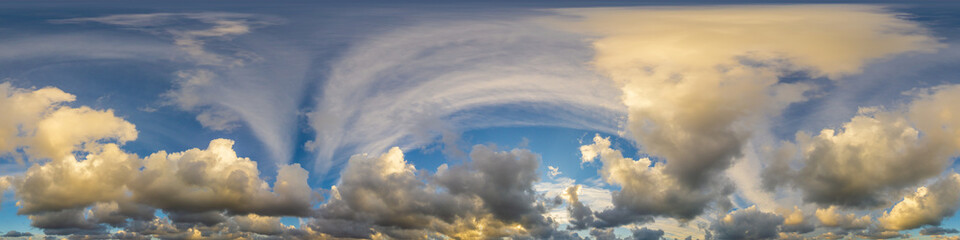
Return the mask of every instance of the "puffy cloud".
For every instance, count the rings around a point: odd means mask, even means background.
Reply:
[[[784,223],[784,218],[776,214],[761,211],[756,208],[756,205],[748,208],[735,211],[730,213],[714,222],[711,226],[716,238],[720,240],[729,239],[770,239],[779,237],[779,227]]]
[[[378,233],[401,238],[424,238],[429,235],[441,235],[455,238],[534,237],[565,236],[555,232],[553,220],[542,216],[554,205],[540,198],[533,188],[534,183],[539,180],[536,173],[540,157],[526,150],[499,151],[477,144],[470,153],[470,162],[464,165],[450,166],[444,164],[433,174],[417,169],[406,161],[402,151],[396,147],[378,157],[362,154],[353,156],[341,174],[340,184],[331,188],[331,199],[320,207],[318,216],[311,224],[313,230],[336,237],[364,238]]]
[[[260,173],[255,162],[247,158],[238,157],[232,148],[234,142],[226,139],[212,140],[207,149],[192,149],[176,153],[159,152],[145,158],[143,162],[143,168],[136,179],[129,183],[134,200],[169,211],[183,211],[196,212],[225,210],[235,214],[257,213],[263,215],[274,215],[305,216],[310,213],[312,192],[306,182],[308,173],[297,164],[282,166],[278,172],[277,180],[272,191],[267,183],[259,177]]]
[[[597,218],[603,222],[597,225],[615,226],[635,222],[651,221],[652,217],[659,216],[672,217],[682,219],[691,219],[701,214],[710,202],[730,192],[704,191],[694,189],[682,184],[674,177],[665,173],[665,166],[661,163],[654,163],[646,158],[636,160],[624,157],[619,150],[612,149],[610,140],[596,135],[593,139],[593,144],[581,146],[582,162],[591,162],[598,158],[602,165],[599,172],[603,179],[608,183],[620,186],[620,190],[612,193],[614,207],[597,213]]]
[[[619,239],[615,236],[614,229],[610,228],[612,229],[591,229],[589,233],[593,237],[598,240],[615,240]]]
[[[814,222],[810,221],[810,217],[806,216],[803,212],[799,207],[795,206],[793,210],[780,210],[779,214],[784,217],[784,221],[781,227],[781,232],[798,233],[806,233],[811,232],[815,230]]]
[[[863,6],[737,6],[733,7],[631,9],[575,9],[558,11],[578,17],[573,24],[561,21],[566,28],[599,36],[592,46],[597,52],[594,63],[598,70],[612,78],[623,90],[623,102],[628,108],[629,130],[647,153],[667,159],[664,172],[674,177],[682,184],[696,187],[711,181],[716,174],[730,166],[732,159],[742,154],[741,149],[755,130],[751,127],[768,116],[776,115],[790,103],[805,100],[803,94],[812,87],[803,83],[780,83],[778,77],[789,71],[804,71],[813,76],[828,76],[835,79],[842,75],[857,73],[866,62],[891,55],[915,51],[930,51],[940,46],[933,37],[925,35],[922,27],[875,7]]]
[[[931,226],[933,227],[928,227],[922,228],[920,232],[918,232],[922,235],[938,235],[953,234],[960,233],[960,230],[959,230],[952,228],[945,228],[937,226]]]
[[[885,229],[894,230],[905,230],[917,228],[924,225],[939,225],[944,218],[952,216],[960,207],[960,174],[953,173],[950,176],[943,178],[927,187],[921,187],[917,189],[915,193],[905,196],[903,200],[895,205],[891,210],[878,219]]]
[[[569,229],[574,230],[581,230],[586,229],[592,225],[594,221],[594,212],[587,206],[579,200],[579,197],[581,185],[574,185],[565,190],[564,194],[567,198],[568,204],[568,209],[570,217],[570,225]]]
[[[645,227],[642,228],[633,230],[632,233],[632,239],[637,240],[659,240],[663,237],[665,233],[663,230],[659,230],[649,229]]]
[[[815,215],[821,226],[830,227],[835,227],[847,230],[856,230],[865,229],[871,225],[873,221],[869,215],[865,215],[857,218],[855,213],[843,214],[836,205],[831,207],[824,209],[816,209]]]
[[[14,190],[16,198],[21,202],[18,214],[30,214],[48,211],[88,206],[98,202],[107,202],[123,199],[128,192],[126,184],[134,179],[138,170],[141,166],[139,159],[136,155],[125,153],[116,144],[106,144],[94,152],[89,154],[81,161],[69,156],[59,161],[52,161],[46,164],[37,164],[30,167],[23,175],[12,176],[10,181]]]
[[[37,122],[50,112],[52,112],[58,104],[65,102],[73,101],[76,97],[55,88],[47,88],[31,91],[21,89],[13,88],[9,82],[0,83],[0,110],[5,113],[4,118],[0,119],[0,153],[4,154],[8,154],[12,153],[24,143],[19,128],[24,128],[30,130],[35,130]]]
[[[73,101],[75,97],[55,88],[32,90],[14,88],[8,83],[1,83],[0,88],[0,107],[6,114],[0,125],[0,154],[12,154],[19,148],[32,160],[51,160],[45,164],[34,164],[23,175],[5,177],[3,183],[12,186],[21,204],[20,215],[87,206],[99,201],[106,201],[122,198],[125,192],[124,183],[132,179],[140,164],[137,156],[123,152],[118,144],[136,139],[137,133],[134,125],[116,116],[110,110],[100,111],[86,107],[74,108],[61,105],[65,102]],[[78,160],[74,153],[86,154]]]
[[[262,216],[309,216],[312,212],[313,191],[307,184],[308,173],[297,164],[280,166],[273,187],[261,178],[255,161],[237,156],[232,147],[234,141],[223,139],[213,140],[206,150],[194,149],[176,153],[158,152],[144,159],[123,151],[119,144],[136,139],[137,133],[134,125],[114,115],[112,111],[93,110],[87,107],[74,108],[60,105],[74,97],[54,88],[34,90],[17,89],[4,82],[0,87],[0,108],[9,110],[10,115],[1,121],[0,132],[5,154],[21,148],[33,164],[21,174],[5,176],[0,181],[2,189],[12,188],[20,208],[17,213],[27,215],[33,225],[51,235],[103,235],[107,225],[115,227],[127,227],[133,223],[153,220],[157,209],[163,210],[177,223],[215,226],[232,219],[231,215],[242,214],[233,224],[241,224],[238,232],[275,233],[286,231],[277,229],[278,218]],[[126,234],[143,235],[138,231],[130,231]]]
[[[55,88],[45,88],[32,91],[13,87],[8,83],[0,83],[0,108],[5,114],[4,120],[0,120],[0,154],[13,154],[18,149],[23,149],[32,159],[49,159],[55,161],[59,161],[72,155],[74,151],[81,150],[90,151],[100,146],[99,140],[114,140],[119,143],[135,140],[138,136],[134,125],[114,115],[112,110],[98,111],[86,107],[74,108],[61,105],[64,103],[73,101],[76,97]]]
[[[775,157],[773,167],[765,170],[765,181],[771,185],[791,185],[803,191],[805,200],[816,203],[858,207],[875,207],[882,206],[895,199],[899,191],[943,172],[960,150],[960,140],[954,136],[960,135],[960,111],[953,103],[960,100],[960,85],[945,85],[937,87],[917,90],[910,93],[913,97],[913,102],[892,110],[877,108],[861,108],[858,114],[839,129],[825,129],[815,136],[802,132],[797,134],[796,144],[788,143],[782,148],[787,150]],[[789,153],[795,150],[800,153],[797,160]]]
[[[285,226],[280,221],[280,217],[267,217],[254,214],[250,214],[246,215],[236,216],[231,219],[238,225],[241,231],[250,232],[267,235],[277,235],[283,233]]]

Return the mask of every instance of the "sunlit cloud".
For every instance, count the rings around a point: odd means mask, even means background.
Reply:
[[[384,8],[347,4],[330,8],[266,8],[199,6],[151,11],[110,10],[100,14],[71,14],[29,18],[30,26],[10,25],[25,32],[0,41],[0,78],[0,190],[4,191],[1,220],[2,238],[141,239],[823,239],[955,238],[958,231],[954,215],[960,208],[960,180],[953,163],[960,154],[960,82],[930,78],[915,68],[955,56],[954,34],[928,19],[945,17],[903,7],[867,5],[741,5],[612,7],[592,2],[584,8],[565,8],[561,5],[494,7],[467,11],[452,7]],[[850,82],[891,94],[886,101],[837,100]],[[916,72],[916,82],[867,82],[891,64],[923,59],[896,69]],[[127,86],[148,84],[131,80],[112,85],[99,79],[121,76],[158,78],[147,95]],[[146,99],[147,106],[110,106],[111,93]],[[98,75],[72,68],[49,67],[95,63],[112,72]],[[159,122],[188,126],[179,131],[142,131]]]

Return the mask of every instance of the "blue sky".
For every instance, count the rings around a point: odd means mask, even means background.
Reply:
[[[129,4],[102,2],[0,2],[0,111],[0,187],[0,231],[32,237],[309,239],[316,238],[471,238],[594,239],[619,238],[766,239],[887,238],[954,239],[960,224],[960,175],[955,174],[955,160],[960,154],[960,109],[957,105],[960,23],[955,2],[810,2],[768,5],[753,2],[701,3],[559,1],[555,2],[278,2],[140,2]]]

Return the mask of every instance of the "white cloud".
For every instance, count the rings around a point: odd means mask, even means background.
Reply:
[[[282,23],[281,19],[269,16],[252,14],[205,12],[190,13],[123,14],[84,18],[63,19],[52,22],[74,24],[97,23],[117,26],[123,29],[141,31],[169,41],[180,52],[173,62],[188,64],[174,74],[174,88],[164,94],[169,104],[183,110],[197,113],[197,119],[204,127],[214,130],[228,131],[243,126],[249,127],[269,152],[272,159],[280,164],[288,163],[296,146],[295,141],[297,122],[300,116],[300,105],[307,83],[305,77],[311,58],[295,44],[290,44],[271,37],[236,40],[242,36],[252,35],[255,29]],[[144,44],[139,42],[132,42],[127,44]]]
[[[355,44],[337,61],[333,63],[327,82],[321,86],[322,98],[317,100],[316,110],[310,114],[310,124],[316,131],[317,170],[322,172],[341,163],[345,156],[355,153],[380,153],[393,146],[409,149],[431,143],[441,134],[487,127],[541,125],[600,130],[606,132],[617,133],[624,108],[618,101],[619,91],[585,66],[593,54],[583,43],[584,36],[547,29],[523,19],[515,19],[508,21],[452,21],[441,24],[426,24],[399,28]],[[499,109],[510,109],[524,114],[498,114]]]

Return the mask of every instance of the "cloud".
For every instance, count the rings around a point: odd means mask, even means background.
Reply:
[[[623,92],[622,102],[628,107],[629,123],[627,127],[644,151],[667,160],[664,171],[685,185],[697,187],[711,181],[720,171],[729,167],[734,158],[742,155],[741,149],[755,131],[751,126],[769,116],[776,116],[789,104],[805,100],[804,93],[813,88],[807,83],[782,83],[777,78],[789,72],[804,71],[813,76],[826,76],[835,79],[845,75],[858,73],[863,65],[872,60],[906,52],[931,51],[940,46],[935,39],[924,34],[924,28],[875,7],[865,6],[756,6],[631,9],[564,9],[557,12],[577,17],[572,20],[552,20],[560,27],[598,36],[592,45],[597,52],[594,63],[597,69],[618,84]]]
[[[12,188],[20,208],[18,214],[28,215],[32,225],[51,235],[105,235],[106,226],[125,227],[132,222],[153,220],[156,209],[164,210],[175,222],[212,226],[220,224],[238,214],[242,229],[257,233],[277,233],[276,228],[267,230],[266,226],[279,220],[262,216],[307,216],[311,214],[314,195],[307,183],[308,173],[297,164],[280,166],[272,188],[260,176],[256,162],[238,156],[232,148],[233,140],[214,139],[206,150],[192,149],[182,152],[168,153],[163,150],[144,159],[121,150],[121,144],[136,139],[137,133],[134,125],[116,116],[109,110],[95,110],[85,106],[74,108],[61,104],[73,100],[73,96],[54,88],[31,90],[14,88],[5,82],[0,87],[0,108],[11,110],[1,123],[4,154],[14,154],[14,150],[22,150],[32,165],[22,174],[4,176],[1,183]]]
[[[224,210],[237,214],[255,213],[263,215],[307,216],[311,207],[311,190],[306,181],[308,173],[297,164],[281,166],[273,190],[260,178],[257,163],[247,158],[238,157],[232,148],[234,142],[226,139],[211,140],[208,149],[192,149],[177,153],[158,152],[146,157],[143,162],[144,166],[137,179],[129,183],[134,200],[170,211],[183,211],[198,212],[216,210]]]
[[[253,14],[209,12],[192,13],[171,13],[125,14],[55,20],[51,22],[65,24],[81,24],[96,23],[110,25],[145,33],[170,41],[181,54],[173,62],[184,66],[173,74],[173,88],[163,94],[164,104],[197,114],[196,119],[205,128],[222,131],[230,131],[242,126],[249,127],[270,152],[270,156],[279,163],[288,163],[296,146],[295,142],[296,128],[306,83],[305,76],[311,59],[298,45],[267,37],[251,37],[255,29],[280,24],[285,21],[275,17]]]
[[[956,117],[959,109],[950,104],[960,100],[957,96],[960,92],[960,85],[945,85],[927,89],[919,89],[909,93],[912,97],[912,102],[890,110],[879,108],[862,108],[857,115],[838,129],[824,129],[817,136],[802,132],[798,133],[796,143],[785,143],[783,149],[789,149],[774,159],[774,167],[766,169],[764,175],[770,185],[791,185],[801,190],[806,201],[823,204],[858,207],[876,207],[883,206],[899,197],[897,192],[906,187],[917,185],[924,180],[942,173],[960,150],[960,140],[955,138],[960,132],[960,118]],[[794,158],[798,153],[799,159]]]
[[[903,238],[908,238],[911,236],[908,234],[902,233],[895,231],[887,231],[875,229],[860,232],[855,235],[858,237],[869,239],[882,239]]]
[[[433,143],[438,136],[460,131],[492,127],[513,126],[555,126],[617,133],[625,109],[618,99],[619,91],[586,67],[593,53],[583,44],[584,36],[546,28],[523,17],[505,16],[504,20],[482,21],[448,21],[401,27],[356,43],[332,64],[328,79],[320,88],[321,93],[314,111],[310,113],[310,126],[318,133],[312,145],[316,147],[317,158],[316,171],[324,172],[341,164],[350,155],[357,153],[382,153],[394,145],[406,149]],[[503,114],[505,110],[517,114]]]
[[[926,187],[919,187],[914,194],[909,194],[900,202],[893,206],[890,211],[885,213],[878,220],[885,229],[894,230],[905,230],[917,228],[924,225],[931,225],[936,226],[940,224],[943,219],[952,216],[960,207],[960,174],[953,173]]]
[[[642,228],[633,230],[632,232],[632,236],[634,240],[660,240],[664,235],[665,234],[663,230],[659,230],[649,229],[645,227]]]
[[[614,207],[597,213],[596,217],[601,221],[597,226],[617,226],[635,222],[639,223],[653,221],[652,217],[663,216],[689,220],[701,214],[708,205],[720,197],[729,194],[729,192],[699,191],[683,185],[672,176],[665,173],[665,166],[661,163],[654,163],[646,158],[636,160],[624,157],[619,150],[612,149],[610,140],[596,135],[593,139],[593,144],[581,146],[582,162],[591,162],[598,158],[602,165],[598,172],[606,182],[621,187],[620,191],[614,191],[612,195]]]
[[[797,233],[801,234],[811,232],[815,230],[814,222],[810,221],[810,217],[806,216],[803,212],[799,207],[795,206],[793,210],[780,210],[780,215],[784,217],[784,221],[780,231],[783,232],[793,233]]]
[[[953,234],[960,233],[957,229],[951,228],[945,228],[937,226],[931,226],[933,227],[928,227],[922,228],[920,232],[918,232],[922,235],[940,235]]]
[[[542,215],[555,206],[549,199],[541,199],[533,187],[538,180],[539,156],[526,150],[497,151],[487,146],[476,145],[470,153],[471,161],[463,165],[449,166],[445,164],[439,167],[434,175],[417,169],[405,159],[402,151],[396,147],[378,157],[360,153],[352,157],[341,174],[341,182],[331,189],[331,199],[320,207],[318,216],[312,221],[313,230],[337,237],[347,237],[362,238],[381,233],[387,236],[402,238],[416,232],[421,238],[426,234],[436,234],[456,238],[529,237],[540,238],[565,235],[555,232],[556,223]]]
[[[860,230],[865,229],[870,226],[873,222],[870,216],[866,215],[859,217],[854,213],[843,214],[837,206],[830,206],[829,208],[816,210],[815,215],[821,226],[828,227],[833,227],[840,228],[844,230]]]
[[[33,234],[28,232],[20,232],[11,230],[1,236],[0,237],[7,237],[11,238],[22,237],[29,237],[33,236]]]
[[[784,218],[774,213],[763,212],[753,206],[748,208],[735,211],[730,213],[714,222],[711,227],[717,239],[721,240],[728,239],[771,239],[779,237],[779,227],[784,223]]]
[[[594,212],[587,206],[579,200],[579,197],[581,185],[575,185],[566,189],[564,193],[567,197],[570,220],[569,223],[572,225],[567,229],[574,230],[583,230],[591,227],[594,222]]]
[[[591,229],[589,233],[593,237],[598,240],[616,240],[618,239],[613,230],[615,229]]]
[[[64,103],[74,101],[75,96],[54,88],[45,88],[33,91],[29,91],[12,87],[9,83],[0,83],[0,108],[7,114],[0,122],[0,154],[15,154],[17,149],[22,149],[26,154],[35,159],[49,159],[56,162],[71,156],[73,152],[83,150],[88,151],[101,146],[97,141],[103,139],[110,139],[122,144],[137,139],[137,132],[133,124],[115,116],[112,110],[99,111],[84,107],[76,108],[60,106]],[[74,126],[86,126],[80,128]],[[77,149],[81,147],[86,149]]]

